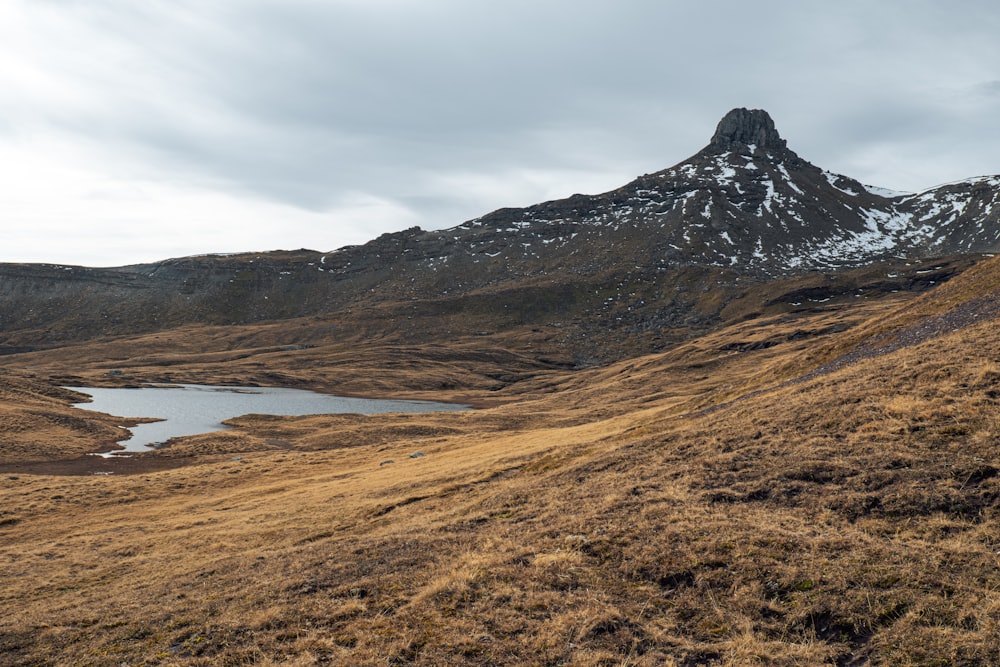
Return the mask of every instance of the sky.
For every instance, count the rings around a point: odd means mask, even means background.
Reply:
[[[706,146],[721,116],[734,107],[767,109],[791,149],[820,167],[893,190],[918,191],[952,180],[1000,172],[1000,6],[992,0],[842,0],[838,3],[795,0],[79,0],[0,0],[0,261],[117,266],[198,254],[309,248],[324,252],[413,226],[444,229],[504,206],[524,206],[569,195],[610,191],[640,175],[673,166]]]

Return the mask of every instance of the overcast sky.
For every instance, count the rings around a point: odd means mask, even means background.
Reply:
[[[767,109],[791,149],[819,166],[894,190],[917,190],[976,175],[1000,173],[1000,9],[994,0],[842,0],[838,2],[712,0],[65,0],[0,0],[0,260],[113,266],[202,253],[308,248],[327,251],[415,225],[430,229],[449,227],[503,206],[523,206],[572,194],[607,192],[639,175],[672,166],[704,147],[725,112],[739,106]]]

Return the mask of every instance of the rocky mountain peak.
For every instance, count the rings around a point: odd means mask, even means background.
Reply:
[[[719,123],[711,141],[712,145],[727,149],[741,146],[754,145],[760,148],[782,149],[786,147],[786,143],[777,132],[774,122],[766,111],[759,109],[736,108],[727,113]]]

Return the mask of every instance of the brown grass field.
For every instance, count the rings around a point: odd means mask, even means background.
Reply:
[[[439,345],[352,340],[305,346],[289,344],[306,321],[238,328],[196,328],[6,357],[0,393],[0,665],[826,665],[1000,665],[1000,327],[1000,262],[988,259],[932,292],[833,302],[822,308],[773,314],[732,324],[658,353],[585,370],[567,370],[539,332],[513,331],[503,339],[462,339]],[[473,412],[383,416],[242,417],[228,431],[182,439],[154,452],[119,462],[84,456],[121,438],[122,420],[75,409],[59,382],[126,383],[164,381],[301,385],[331,392],[469,401],[481,408]]]

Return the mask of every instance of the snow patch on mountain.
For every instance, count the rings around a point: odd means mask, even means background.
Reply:
[[[851,196],[858,196],[859,193],[854,191],[847,187],[841,185],[839,183],[849,181],[846,177],[824,170],[823,174],[830,185],[840,191]]]
[[[884,198],[889,199],[906,196],[913,194],[909,192],[897,191],[872,185],[862,184],[862,187],[870,194]]]

